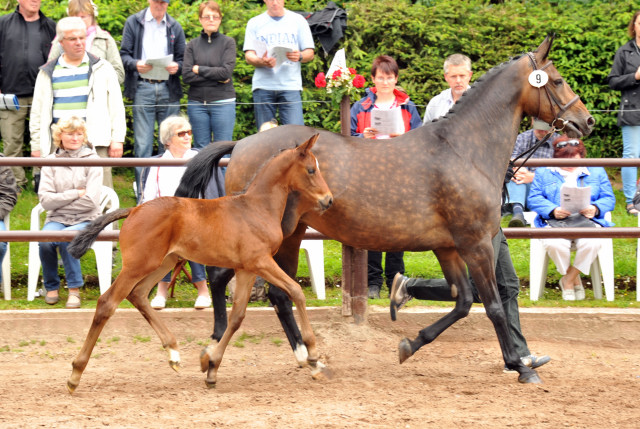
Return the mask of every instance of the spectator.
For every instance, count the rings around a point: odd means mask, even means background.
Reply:
[[[531,353],[521,329],[517,299],[519,294],[520,288],[519,280],[514,268],[506,238],[500,228],[498,232],[492,239],[496,280],[498,290],[505,314],[511,337],[523,364],[535,369],[549,362],[551,358],[547,355],[537,356]],[[457,289],[449,285],[445,279],[431,279],[409,278],[397,273],[393,280],[390,296],[390,308],[392,320],[395,320],[395,312],[414,297],[421,299],[441,301],[454,301],[457,295]],[[445,78],[451,87],[451,95],[457,93],[466,85],[466,89],[471,75],[471,62],[468,57],[460,54],[453,54],[445,60]],[[425,119],[430,121],[444,115],[462,95],[458,94],[453,102],[453,96],[449,98],[447,91],[443,91],[440,95],[434,98],[430,103],[432,110],[428,107]],[[481,302],[475,283],[470,279],[474,302]],[[510,371],[505,365],[504,372]],[[440,114],[432,117],[431,114]],[[450,74],[448,80],[447,70]],[[435,100],[440,96],[440,101]]]
[[[399,74],[399,69],[395,60],[389,56],[383,55],[373,60],[371,75],[374,86],[367,89],[364,97],[353,105],[351,109],[351,135],[371,139],[382,139],[395,137],[420,126],[421,122],[419,114],[415,105],[406,93],[396,87]],[[374,109],[399,111],[402,119],[403,131],[398,134],[383,134],[372,126],[371,116]],[[368,298],[380,298],[380,292],[382,285],[382,252],[374,251],[368,251]],[[404,273],[403,252],[387,252],[385,260],[385,272],[386,282],[390,290],[392,280],[397,273]]]
[[[623,148],[623,158],[640,158],[640,42],[640,11],[636,11],[628,25],[628,30],[631,40],[617,50],[612,67],[607,79],[611,89],[621,90],[621,101],[617,124],[622,128]],[[637,167],[622,167],[621,172],[627,213],[637,216],[639,212],[634,206],[632,201],[634,196],[637,177]]]
[[[51,43],[55,35],[55,22],[44,15],[40,10],[40,0],[18,0],[18,4],[14,12],[0,17],[0,94],[16,94],[20,106],[19,110],[0,110],[0,133],[4,142],[4,155],[8,157],[23,157],[23,147],[26,121],[31,112],[34,88],[39,67],[46,62],[47,54],[51,48]],[[23,190],[26,186],[27,181],[23,167],[11,167],[18,187]]]
[[[280,114],[279,123],[304,125],[301,95],[302,87],[301,68],[300,64],[312,61],[314,57],[314,41],[308,24],[302,16],[284,8],[285,0],[264,0],[267,6],[267,11],[249,20],[247,24],[243,49],[247,63],[256,67],[252,81],[252,87],[256,128],[273,119],[277,120],[276,113]],[[274,50],[279,51],[278,55],[274,54]],[[281,53],[286,51],[286,55]]]
[[[68,116],[76,116],[86,120],[86,131],[88,140],[99,156],[117,158],[122,157],[126,127],[124,105],[116,74],[110,63],[85,51],[86,26],[80,17],[64,17],[57,24],[57,37],[64,53],[42,66],[36,81],[30,124],[32,157],[45,157],[51,153],[51,125]],[[110,167],[103,167],[104,185],[113,187]]]
[[[82,230],[93,220],[100,215],[100,204],[103,170],[98,167],[88,167],[46,166],[41,169],[41,178],[38,195],[41,203],[47,214],[43,231],[59,231]],[[39,251],[42,266],[44,283],[46,291],[45,302],[52,305],[59,301],[60,278],[58,274],[58,250],[63,263],[68,290],[67,308],[79,308],[81,304],[79,289],[84,283],[79,260],[72,257],[67,251],[68,242],[40,242]],[[87,138],[88,134],[85,122],[76,115],[62,119],[52,126],[53,145],[57,149],[46,158],[80,158],[89,159],[98,158]]]
[[[4,219],[13,209],[17,201],[17,196],[18,192],[15,177],[10,167],[6,166],[0,166],[0,231],[5,231],[6,227]],[[0,242],[0,265],[1,267],[7,248],[7,242]],[[2,282],[2,271],[0,268],[0,285]]]
[[[191,149],[192,129],[187,119],[181,116],[170,116],[161,123],[159,132],[160,138],[166,149],[162,156],[163,159],[190,159],[196,155],[197,151]],[[165,167],[154,166],[149,169],[143,195],[143,203],[163,196],[174,196],[186,166],[177,167],[173,166]],[[189,261],[192,272],[192,280],[198,291],[198,296],[193,307],[200,309],[210,307],[212,302],[207,288],[204,265]],[[150,303],[153,308],[160,309],[165,308],[168,288],[171,278],[171,271],[158,283],[157,294]]]
[[[134,157],[149,157],[153,155],[155,121],[159,124],[166,118],[179,113],[179,103],[182,96],[180,77],[185,47],[185,36],[181,25],[172,17],[166,13],[170,0],[148,0],[149,7],[127,18],[123,32],[120,52],[125,70],[125,96],[133,101]],[[172,54],[172,59],[164,70],[156,70],[147,60],[167,57]],[[142,191],[140,180],[141,167],[137,167],[135,171],[139,198]],[[153,71],[158,75],[153,78],[146,78],[143,74]],[[165,150],[159,141],[158,148],[159,155]]]
[[[86,50],[97,57],[107,60],[112,66],[116,72],[119,84],[124,83],[124,69],[118,48],[114,39],[107,31],[101,29],[96,22],[98,11],[97,7],[92,0],[69,0],[67,11],[68,16],[77,17],[81,18],[87,27]],[[58,58],[62,53],[61,45],[54,39],[48,61]]]
[[[232,76],[236,61],[236,44],[234,39],[219,32],[222,16],[221,8],[216,1],[205,1],[199,7],[199,19],[203,28],[199,37],[190,41],[186,47],[183,68],[183,81],[189,85],[187,114],[193,127],[194,141],[194,146],[201,149],[213,141],[232,141],[236,114],[236,96],[233,84]]]
[[[529,207],[538,214],[535,219],[536,227],[553,226],[554,220],[564,220],[563,226],[581,226],[584,221],[591,226],[613,226],[604,217],[606,213],[614,209],[615,199],[610,181],[604,167],[551,167],[537,169],[528,200]],[[542,239],[543,244],[550,257],[554,262],[558,271],[562,276],[559,282],[564,300],[584,300],[585,294],[580,278],[580,272],[588,274],[601,246],[602,239],[590,238],[571,239]],[[561,206],[561,191],[565,186],[574,187],[590,187],[590,204],[574,214]],[[554,141],[554,158],[585,158],[586,152],[583,142],[578,139],[570,139],[566,137],[560,137]],[[576,252],[573,264],[569,261],[572,242],[576,245]]]
[[[444,77],[450,88],[443,91],[438,95],[432,98],[428,104],[426,109],[423,123],[425,124],[446,114],[460,98],[469,87],[469,83],[472,76],[472,66],[471,61],[467,56],[460,54],[453,54],[445,59],[444,64]]]
[[[506,185],[508,193],[506,202],[503,208],[503,212],[507,211],[514,214],[508,225],[510,227],[523,227],[527,224],[524,218],[524,212],[526,205],[526,201],[535,172],[535,167],[529,167],[521,166],[516,173]],[[550,129],[549,124],[535,118],[531,118],[532,124],[532,129],[525,131],[517,136],[515,146],[511,158],[514,159],[537,145],[547,134]],[[548,139],[533,152],[530,158],[553,158],[553,149],[552,142],[561,135],[554,132]]]

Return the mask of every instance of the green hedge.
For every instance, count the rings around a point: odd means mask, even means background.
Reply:
[[[591,157],[620,157],[622,144],[614,110],[618,109],[619,93],[608,88],[605,81],[617,48],[628,40],[626,27],[635,9],[632,2],[596,0],[518,1],[489,2],[485,1],[429,0],[383,2],[376,0],[336,1],[348,11],[348,30],[339,47],[346,48],[348,65],[368,78],[372,59],[383,53],[395,57],[401,68],[400,84],[421,107],[446,87],[442,74],[442,61],[447,56],[458,51],[467,54],[474,61],[474,78],[510,58],[537,47],[547,33],[557,33],[551,56],[557,68],[591,111],[597,121],[596,129],[587,142]],[[246,21],[266,9],[262,1],[221,0],[224,16],[222,32],[236,39],[239,48],[234,76],[238,105],[235,138],[239,139],[255,132],[251,94],[252,67],[246,64],[242,50]],[[314,87],[313,80],[316,74],[327,69],[333,55],[325,56],[318,43],[314,61],[303,66],[305,120],[308,125],[339,131],[337,106],[326,103],[329,99],[324,91]],[[126,17],[148,6],[146,0],[95,0],[100,12],[98,21],[119,43]],[[182,24],[188,41],[197,36],[200,30],[197,18],[197,1],[173,0],[168,12]],[[42,8],[48,16],[57,20],[65,15],[66,1],[42,0]],[[286,6],[292,10],[314,11],[323,8],[326,4],[308,0],[288,0]],[[15,8],[15,0],[10,0],[0,13],[7,13]],[[132,153],[132,136],[128,135],[125,147],[125,154]]]

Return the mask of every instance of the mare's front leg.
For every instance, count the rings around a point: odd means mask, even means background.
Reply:
[[[213,331],[211,338],[216,341],[219,342],[227,328],[226,292],[226,288],[229,282],[234,276],[234,269],[211,266],[206,267],[213,304],[214,322]]]
[[[225,350],[231,338],[240,326],[246,314],[246,308],[250,298],[252,288],[256,278],[256,275],[244,270],[238,270],[235,272],[236,278],[236,287],[234,295],[234,299],[229,319],[229,324],[222,337],[217,345],[209,345],[201,352],[201,369],[203,372],[207,371],[207,376],[205,382],[208,387],[212,388],[216,386],[217,378],[217,372],[219,367]]]
[[[481,300],[485,308],[487,315],[492,322],[498,338],[505,363],[508,368],[517,370],[519,374],[518,381],[522,383],[543,383],[535,370],[524,365],[517,352],[510,333],[503,305],[498,292],[495,274],[495,259],[493,259],[493,264],[487,269],[486,265],[478,258],[479,252],[467,251],[464,256],[477,289]],[[497,235],[493,238],[493,249],[499,249],[500,244],[500,240],[504,238],[502,231],[499,231]]]
[[[416,352],[423,346],[430,343],[438,337],[441,333],[458,320],[467,316],[473,302],[473,297],[469,280],[468,279],[465,265],[457,252],[454,248],[433,250],[440,264],[448,284],[457,288],[458,293],[454,309],[449,313],[431,325],[421,330],[418,335],[413,341],[405,338],[399,343],[399,362],[402,363]]]

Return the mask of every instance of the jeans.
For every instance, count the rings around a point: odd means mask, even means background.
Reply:
[[[204,265],[190,261],[188,261],[191,269],[192,283],[195,283],[206,279],[205,270]],[[164,282],[171,282],[171,277],[172,271],[169,271],[162,280]]]
[[[279,110],[280,116],[279,125],[291,124],[304,125],[303,111],[301,97],[301,92],[296,90],[290,91],[275,91],[260,89],[253,90],[254,111],[257,130],[264,123],[276,118],[276,111]]]
[[[376,251],[367,251],[368,265],[368,285],[381,287],[383,280],[382,257],[382,252]],[[404,252],[386,252],[384,273],[387,285],[391,290],[391,285],[394,277],[399,272],[403,274],[405,268],[403,258]]]
[[[521,204],[524,209],[526,207],[527,197],[532,183],[524,184],[518,184],[510,180],[507,184],[508,198],[506,203],[511,204],[517,203]]]
[[[139,80],[134,98],[133,115],[134,147],[134,156],[140,158],[147,158],[153,156],[154,134],[155,122],[159,124],[169,116],[179,114],[180,110],[179,102],[171,102],[167,83],[158,83],[154,84]],[[142,193],[140,181],[140,175],[142,171],[142,167],[136,167],[135,172],[136,182],[138,185],[138,194]],[[164,153],[164,146],[158,141],[158,154]]]
[[[0,242],[0,285],[2,282],[2,271],[1,266],[6,253],[7,247],[7,243],[5,242]],[[4,221],[0,219],[0,231],[6,231],[6,227]]]
[[[84,285],[81,269],[80,261],[74,258],[67,252],[68,242],[39,242],[39,253],[42,266],[45,289],[48,291],[58,290],[60,286],[60,278],[58,274],[58,261],[57,250],[59,251],[63,264],[68,288],[78,288]],[[66,225],[56,222],[49,222],[44,225],[42,231],[61,231],[82,230],[90,223],[86,221],[73,225]]]
[[[194,141],[193,148],[203,148],[213,141],[232,141],[236,115],[236,102],[206,103],[188,100],[187,112],[193,132]]]
[[[622,158],[640,158],[640,126],[622,126],[623,150]],[[621,174],[623,185],[623,191],[627,204],[631,203],[636,190],[637,172],[637,167],[621,167]]]

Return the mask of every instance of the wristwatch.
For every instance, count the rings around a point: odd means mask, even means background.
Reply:
[[[303,58],[303,55],[301,51],[300,53],[299,62],[302,62]]]

